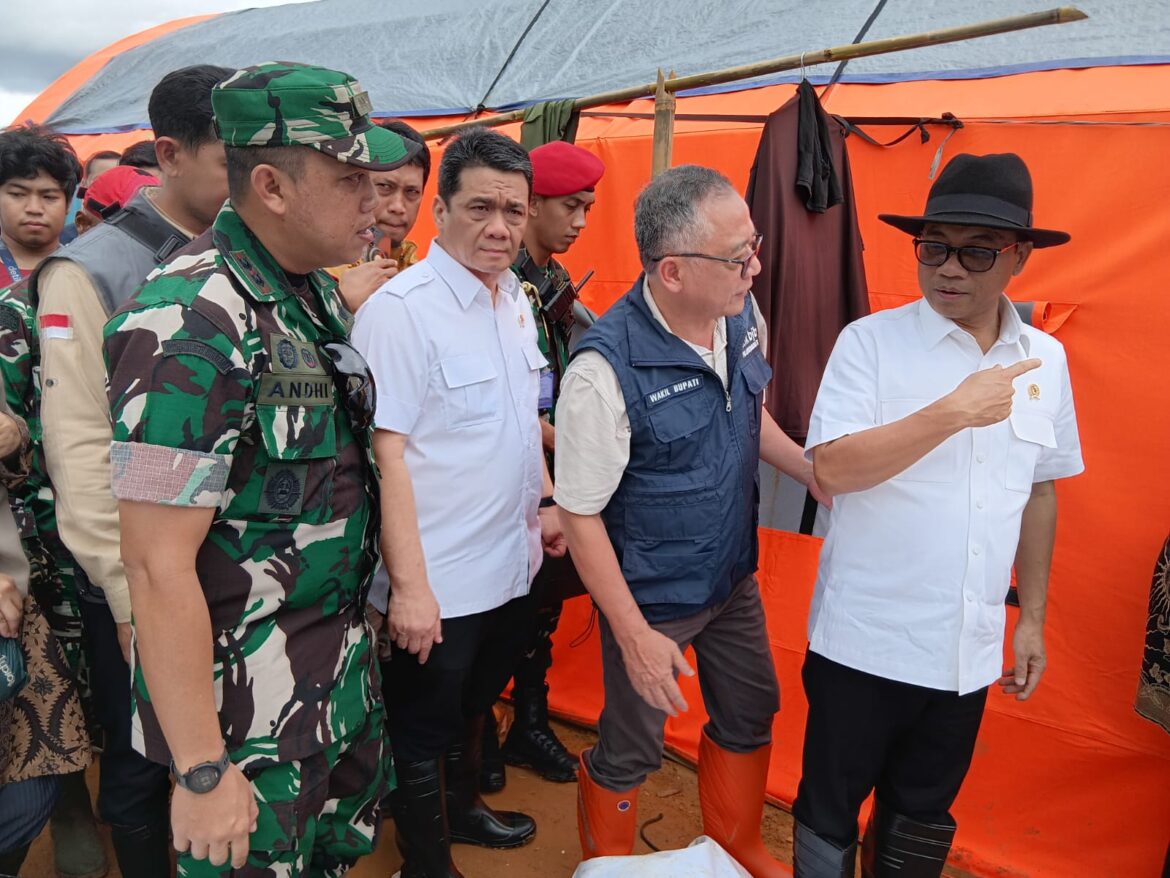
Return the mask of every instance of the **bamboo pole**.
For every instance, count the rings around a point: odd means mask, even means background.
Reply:
[[[653,141],[652,168],[652,177],[656,177],[671,166],[674,122],[676,99],[673,92],[667,90],[666,84],[668,80],[659,68],[657,79]]]
[[[733,82],[826,62],[834,62],[878,55],[1051,25],[1068,23],[1088,18],[1087,14],[1075,7],[1066,6],[1038,12],[955,27],[840,46],[785,56],[765,61],[671,79],[665,83],[665,90],[672,92]],[[577,111],[656,95],[657,82],[576,99],[573,106]],[[493,127],[521,120],[525,112],[521,109],[505,113],[443,126],[422,132],[425,138],[431,139],[444,137],[472,127]]]

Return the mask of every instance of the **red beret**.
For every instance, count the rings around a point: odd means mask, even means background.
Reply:
[[[138,190],[144,186],[156,186],[160,183],[154,176],[139,168],[128,166],[117,166],[101,173],[87,189],[83,204],[84,208],[95,216],[104,219],[123,208]]]
[[[532,149],[530,155],[534,175],[532,191],[534,195],[555,197],[569,195],[580,191],[593,189],[604,173],[605,167],[603,162],[587,150],[564,141],[554,141]]]

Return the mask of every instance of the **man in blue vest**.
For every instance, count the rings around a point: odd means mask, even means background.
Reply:
[[[660,767],[665,718],[687,709],[675,675],[694,675],[682,652],[691,645],[699,658],[699,682],[710,717],[700,744],[699,781],[704,830],[755,877],[792,874],[766,851],[759,834],[778,689],[757,581],[758,462],[761,458],[820,493],[802,453],[761,406],[770,377],[765,326],[750,292],[760,241],[746,204],[725,177],[710,169],[684,165],[659,175],[640,195],[635,206],[635,236],[645,275],[585,334],[562,383],[559,412],[555,499],[560,507],[565,534],[585,585],[599,608],[606,704],[600,717],[598,745],[580,757],[578,821],[584,857],[630,854],[634,841],[637,791],[647,774]]]

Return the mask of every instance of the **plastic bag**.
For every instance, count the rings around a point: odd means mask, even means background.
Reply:
[[[24,653],[19,638],[0,637],[0,702],[8,700],[15,696],[23,687],[27,681],[27,673]]]
[[[573,874],[573,878],[750,878],[749,873],[741,866],[720,846],[709,837],[699,836],[687,848],[636,856],[599,857],[582,862]]]

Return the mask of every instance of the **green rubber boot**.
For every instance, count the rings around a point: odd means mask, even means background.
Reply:
[[[83,771],[62,776],[60,796],[51,816],[50,827],[54,851],[55,868],[58,878],[102,878],[108,873],[108,864],[102,839],[97,828]]]

